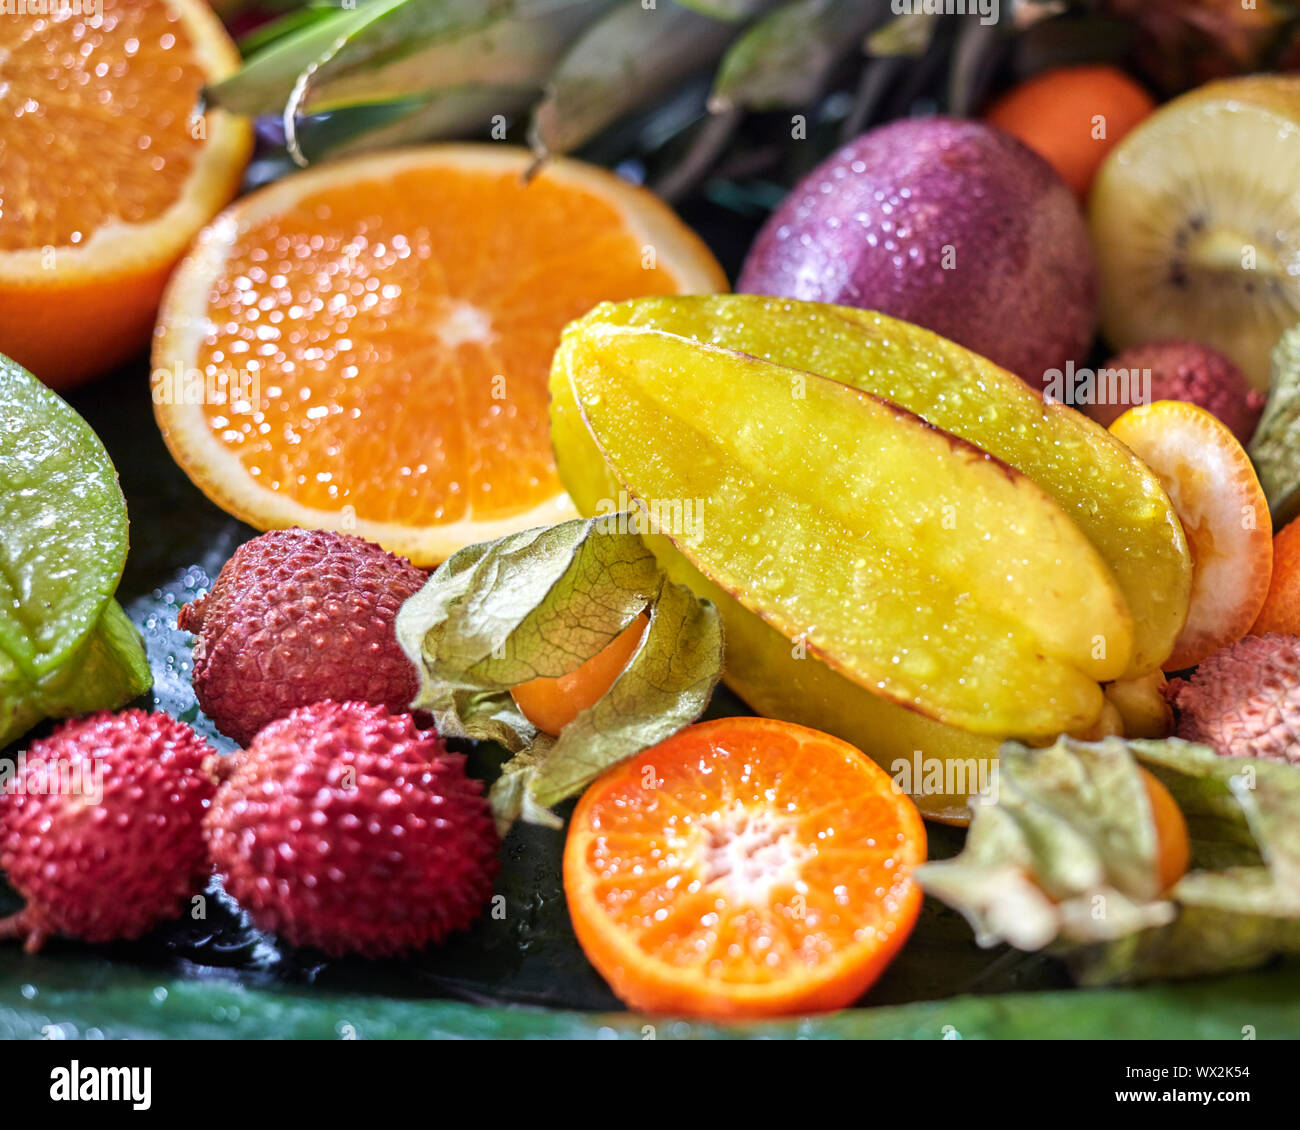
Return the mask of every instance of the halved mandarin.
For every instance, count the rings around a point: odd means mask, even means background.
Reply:
[[[604,171],[575,161],[553,160],[529,180],[530,152],[498,145],[437,145],[356,158],[292,176],[238,201],[206,229],[168,287],[154,343],[156,415],[172,454],[200,488],[225,509],[260,529],[298,525],[356,532],[425,566],[466,545],[573,515],[554,469],[547,419],[547,376],[562,326],[602,300],[726,288],[726,278],[705,246],[655,196]]]
[[[1273,564],[1272,527],[1267,500],[1247,454],[1230,429],[1209,412],[1190,402],[1161,401],[1129,409],[1112,424],[1109,431],[1130,449],[1158,476],[1184,529],[1194,568],[1187,620],[1163,669],[1173,671],[1193,666],[1218,649],[1240,639],[1252,628],[1267,598]]]
[[[848,743],[812,729],[765,718],[743,717],[697,724],[606,772],[584,793],[571,819],[564,857],[564,886],[575,933],[587,957],[624,1002],[635,1009],[713,1019],[750,1019],[843,1007],[852,1003],[877,979],[910,934],[923,898],[910,874],[926,857],[926,834],[916,807],[881,768]]]
[[[0,112],[5,124],[0,146],[0,349],[53,387],[64,387],[106,371],[146,348],[166,279],[198,231],[235,195],[253,146],[251,123],[218,110],[201,111],[200,96],[204,84],[221,79],[239,67],[239,53],[205,0],[105,0],[95,4],[28,4],[26,14],[14,4],[0,19]]]

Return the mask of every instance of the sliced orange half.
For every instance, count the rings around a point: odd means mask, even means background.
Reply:
[[[166,278],[197,232],[234,196],[252,148],[252,125],[219,111],[198,112],[201,87],[236,70],[240,57],[221,24],[202,0],[103,0],[99,14],[80,15],[101,5],[48,4],[49,15],[15,12],[0,16],[0,109],[5,125],[0,140],[0,350],[57,388],[106,371],[146,347]]]
[[[717,1019],[755,1018],[843,1007],[853,1002],[876,980],[909,935],[923,898],[910,873],[927,857],[924,825],[914,805],[881,768],[849,744],[813,729],[749,716],[697,724],[605,773],[584,794],[571,818],[563,864],[566,898],[577,938],[590,961],[627,1005],[645,1011]]]
[[[726,289],[726,278],[705,246],[652,194],[590,165],[560,160],[526,180],[533,157],[524,150],[488,144],[430,146],[353,159],[289,177],[234,204],[203,233],[167,291],[154,346],[154,395],[158,420],[172,454],[202,490],[231,513],[261,529],[294,525],[349,530],[425,565],[434,564],[464,545],[573,516],[556,474],[549,440],[547,378],[562,327],[603,299]]]
[[[1226,425],[1197,405],[1179,401],[1160,401],[1128,410],[1111,425],[1110,432],[1130,449],[1158,476],[1184,529],[1194,567],[1188,617],[1164,669],[1171,671],[1193,666],[1218,649],[1240,639],[1252,628],[1267,598],[1273,565],[1272,528],[1267,501],[1247,453]]]

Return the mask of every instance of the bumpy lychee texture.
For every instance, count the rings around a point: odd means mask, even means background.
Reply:
[[[1223,756],[1268,758],[1300,764],[1300,637],[1287,635],[1249,636],[1218,651],[1202,662],[1189,680],[1171,680],[1166,691],[1177,714],[1177,735],[1187,740],[1207,744]]]
[[[118,714],[100,713],[62,725],[46,739],[33,743],[0,796],[0,867],[12,887],[27,901],[22,911],[0,922],[0,937],[20,937],[33,952],[52,934],[94,943],[137,938],[183,911],[186,900],[200,890],[209,869],[202,829],[203,817],[216,788],[216,752],[186,725],[167,716],[132,710]]]
[[[220,731],[245,746],[262,727],[297,707],[326,699],[368,701],[404,711],[418,692],[418,674],[395,640],[394,623],[402,603],[424,585],[427,575],[404,559],[360,538],[328,531],[293,529],[268,532],[242,545],[223,568],[209,595],[181,608],[178,625],[196,636],[193,682],[198,702]]]
[[[256,925],[296,945],[315,947],[333,956],[353,953],[378,958],[418,949],[474,922],[490,896],[497,869],[498,839],[478,782],[465,776],[463,756],[449,754],[435,731],[420,731],[408,715],[395,715],[382,706],[326,701],[301,708],[264,729],[236,759],[235,768],[219,790],[205,823],[211,856],[228,892],[248,913]]]
[[[1245,375],[1228,357],[1211,347],[1192,341],[1166,340],[1151,342],[1129,348],[1107,362],[1102,369],[1126,370],[1130,374],[1150,373],[1149,401],[1176,400],[1191,402],[1208,411],[1226,425],[1243,445],[1249,442],[1261,417],[1266,399],[1262,393],[1250,387]],[[1127,400],[1086,406],[1086,413],[1106,427],[1139,400],[1132,394],[1143,390],[1131,380],[1127,382]]]

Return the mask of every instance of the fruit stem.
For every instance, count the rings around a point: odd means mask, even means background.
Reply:
[[[30,909],[26,908],[0,921],[0,940],[22,938],[24,945],[24,953],[35,954],[40,950],[50,933]]]

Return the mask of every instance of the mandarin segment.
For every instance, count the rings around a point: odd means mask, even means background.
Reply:
[[[925,836],[918,812],[881,769],[848,744],[816,731],[767,719],[737,718],[698,724],[606,773],[586,792],[572,818],[565,854],[565,889],[576,932],[589,958],[628,1005],[654,1012],[670,1011],[715,1018],[758,1017],[849,1004],[875,980],[911,930],[921,898],[909,874],[925,857]]]

